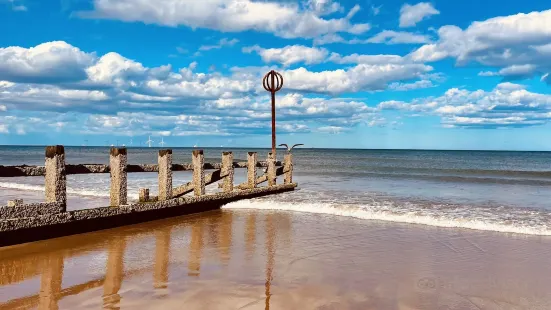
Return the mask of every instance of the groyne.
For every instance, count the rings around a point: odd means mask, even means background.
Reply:
[[[0,206],[0,246],[4,246],[106,229],[164,218],[194,213],[216,209],[227,203],[241,199],[246,199],[294,190],[297,185],[292,179],[293,167],[292,154],[286,153],[283,163],[276,161],[275,154],[269,152],[265,161],[258,161],[257,152],[248,152],[246,162],[234,162],[233,152],[222,152],[221,163],[205,163],[202,149],[192,151],[192,164],[172,164],[172,150],[168,149],[158,151],[158,164],[131,165],[127,163],[127,148],[110,148],[109,165],[91,164],[69,165],[65,163],[65,151],[62,145],[45,147],[45,166],[0,166],[0,177],[45,176],[45,202],[25,204],[23,198],[8,201],[7,206]],[[95,174],[98,173],[110,173],[110,206],[80,210],[67,211],[66,176],[70,174]],[[157,195],[151,195],[149,188],[141,188],[138,202],[129,204],[127,194],[127,174],[134,172],[157,172],[159,189]],[[192,171],[192,181],[175,187],[172,181],[173,171]],[[234,185],[234,171],[237,167],[247,169],[247,180],[240,184]],[[221,192],[206,195],[205,186],[219,181]],[[283,184],[277,184],[277,177],[283,175]],[[258,168],[265,168],[263,175],[257,175]],[[267,183],[267,186],[259,187],[261,183]],[[206,169],[212,171],[206,175]]]

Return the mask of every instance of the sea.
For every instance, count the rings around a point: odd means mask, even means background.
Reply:
[[[294,180],[300,186],[293,192],[234,202],[222,207],[228,209],[282,210],[331,216],[435,226],[535,235],[551,235],[551,152],[465,151],[330,149],[307,148],[295,148],[292,152],[294,156]],[[68,210],[106,206],[109,202],[109,174],[71,175],[67,177]],[[0,178],[0,202],[22,197],[26,203],[44,201],[44,177],[39,177]],[[0,165],[44,165],[44,146],[0,146]],[[109,160],[109,147],[75,147],[65,147],[67,164],[107,164]],[[130,173],[128,184],[129,202],[137,201],[139,188],[149,188],[154,195],[157,190],[157,173]],[[260,161],[268,155],[269,149],[233,148],[204,148],[205,162],[220,162],[222,151],[233,151],[235,160],[246,160],[247,151],[257,151]],[[128,162],[135,164],[157,163],[157,148],[130,148],[128,150]],[[173,148],[173,163],[190,163],[192,148]],[[172,183],[176,186],[191,181],[191,172],[174,172]],[[245,181],[247,169],[236,169],[235,184]],[[219,191],[216,185],[209,185],[206,192]],[[282,159],[286,149],[278,149],[278,160]]]

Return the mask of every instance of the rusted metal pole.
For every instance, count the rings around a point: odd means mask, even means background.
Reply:
[[[283,85],[283,78],[281,74],[273,70],[272,70],[266,74],[263,79],[263,86],[265,90],[271,92],[271,96],[272,128],[272,152],[275,157],[276,151],[276,119],[275,112],[276,114],[275,107],[275,93],[281,89]]]
[[[273,90],[271,93],[271,104],[272,124],[272,152],[275,157],[276,151],[276,125],[275,97],[275,93]],[[272,85],[275,85],[275,74],[271,74],[271,81]]]

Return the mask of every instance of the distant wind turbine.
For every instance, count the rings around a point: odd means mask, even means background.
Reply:
[[[147,139],[146,143],[148,143],[148,146],[151,147],[151,143],[153,143],[153,139],[152,141],[149,135],[148,141]]]
[[[163,137],[160,143],[158,143],[162,146],[160,147],[164,147],[165,141],[164,143],[164,139]]]

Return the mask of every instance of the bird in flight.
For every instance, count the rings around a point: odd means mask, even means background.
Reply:
[[[288,148],[290,147],[286,144],[281,144],[278,146],[285,146],[287,148],[287,152],[289,152],[290,153],[294,147],[299,146],[305,145],[303,144],[294,144],[292,147]]]

